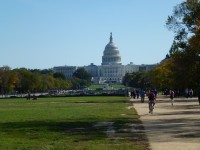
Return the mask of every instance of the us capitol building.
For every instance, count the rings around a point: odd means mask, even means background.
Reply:
[[[86,71],[91,74],[92,78],[92,81],[97,84],[114,83],[122,83],[123,77],[124,77],[126,73],[130,73],[135,72],[142,70],[149,70],[156,66],[156,64],[150,65],[136,65],[131,62],[131,63],[127,65],[123,65],[122,66],[120,53],[118,48],[113,41],[112,33],[110,33],[110,38],[109,42],[105,47],[104,52],[103,50],[102,62],[100,66],[96,65],[95,66],[92,62],[90,65],[86,66],[82,66]],[[72,78],[73,74],[77,69],[81,67],[81,66],[58,66],[53,68],[54,73],[59,72],[59,73],[63,73],[68,79]]]

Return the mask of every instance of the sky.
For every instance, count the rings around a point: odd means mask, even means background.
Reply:
[[[24,67],[30,69],[48,69],[57,66],[85,66],[90,64],[101,65],[104,48],[109,42],[110,31],[113,36],[113,42],[118,46],[121,57],[121,63],[125,65],[131,62],[137,65],[144,64],[154,64],[159,62],[164,59],[170,48],[173,41],[174,34],[166,28],[165,24],[168,16],[172,14],[174,6],[185,0],[0,0],[0,67],[6,65],[12,68],[20,68]]]

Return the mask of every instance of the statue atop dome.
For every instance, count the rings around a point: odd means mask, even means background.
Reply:
[[[112,31],[110,34],[110,43],[113,42]]]

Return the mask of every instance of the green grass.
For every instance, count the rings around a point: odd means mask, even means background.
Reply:
[[[22,150],[55,150],[59,149],[74,150],[128,150],[142,150],[147,149],[148,146],[146,137],[142,131],[143,127],[138,119],[138,116],[133,108],[128,110],[127,107],[131,105],[126,97],[100,97],[73,97],[51,98],[41,98],[36,101],[23,99],[0,99],[0,149],[5,150],[13,150],[17,149]],[[116,131],[111,134],[107,134],[109,129]],[[137,133],[136,130],[141,128]],[[108,123],[101,124],[106,121]],[[138,129],[133,128],[134,125]]]

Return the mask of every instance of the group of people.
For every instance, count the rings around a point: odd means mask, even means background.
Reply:
[[[147,93],[145,93],[145,91],[141,89],[142,90],[133,90],[130,94],[131,98],[135,99],[135,98],[139,99],[137,98],[141,97],[141,102],[144,103],[145,95],[147,96],[149,101],[148,100],[149,106],[149,113],[152,113],[155,105],[157,95],[157,91],[156,90],[152,90]],[[169,90],[168,94],[170,98],[171,102],[172,107],[174,104],[174,98],[176,95],[176,91],[173,90]],[[193,94],[193,90],[191,89],[184,92],[187,92],[187,96],[186,96],[187,98],[190,97],[192,98]],[[197,93],[199,104],[200,106],[200,88],[197,92]]]
[[[193,96],[193,90],[191,89],[186,88],[185,91],[185,97],[188,98],[190,97],[191,99]]]
[[[185,92],[185,97],[188,98],[190,97],[191,99],[193,96],[193,90],[192,89],[188,90],[190,89],[186,89]],[[175,93],[172,89],[171,91],[170,89],[169,94],[171,101],[172,107],[173,105],[175,95]],[[197,96],[199,103],[200,106],[200,88],[197,92]]]
[[[141,103],[144,103],[145,97],[146,96],[148,97],[149,101],[149,110],[151,110],[151,108],[154,109],[154,107],[157,95],[157,90],[152,90],[147,93],[142,89],[138,90],[137,88],[135,91],[135,89],[130,92],[130,97],[134,99],[137,99],[135,98],[139,99],[140,96],[141,100]],[[149,113],[152,113],[152,111],[149,111]]]
[[[28,92],[26,99],[29,100],[32,98],[32,100],[37,100],[37,98],[35,94],[31,95],[31,94],[32,93]]]
[[[141,89],[142,90],[135,89],[130,92],[130,97],[134,99],[137,99],[135,98],[139,99],[140,96],[141,100],[141,101],[143,104],[145,96],[145,91]]]

